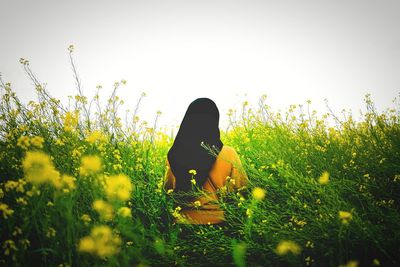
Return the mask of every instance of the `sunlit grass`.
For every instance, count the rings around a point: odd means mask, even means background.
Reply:
[[[125,80],[116,83],[106,104],[101,105],[98,93],[91,101],[84,96],[72,57],[73,47],[69,47],[70,57],[77,82],[78,94],[71,99],[68,106],[53,98],[32,72],[28,61],[21,58],[21,64],[36,88],[39,99],[22,105],[9,84],[1,80],[0,131],[0,218],[2,255],[0,259],[1,266],[170,266],[225,265],[250,266],[340,266],[384,266],[400,264],[398,260],[400,175],[400,110],[398,105],[381,113],[377,112],[369,95],[365,99],[366,111],[358,121],[348,114],[342,119],[331,112],[320,116],[292,104],[286,112],[274,112],[265,102],[267,96],[262,96],[256,108],[244,101],[243,106],[229,111],[230,129],[221,133],[223,142],[235,148],[240,156],[251,183],[241,191],[230,192],[223,187],[219,193],[221,205],[226,212],[227,226],[223,228],[213,225],[192,226],[173,224],[174,218],[180,217],[180,207],[173,206],[172,193],[163,190],[166,154],[173,141],[169,136],[157,129],[158,111],[152,127],[139,119],[137,111],[123,121],[117,109],[123,104],[117,94],[117,89],[126,84]]]

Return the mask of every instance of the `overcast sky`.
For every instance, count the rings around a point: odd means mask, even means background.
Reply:
[[[0,54],[0,70],[4,80],[13,84],[13,88],[24,102],[35,98],[34,89],[19,63],[20,56],[29,60],[32,68],[42,82],[46,82],[50,93],[65,102],[68,95],[76,95],[67,49],[70,44],[75,44],[75,58],[85,93],[92,97],[98,83],[104,86],[104,96],[109,94],[115,81],[127,79],[126,87],[121,88],[120,95],[126,102],[124,109],[132,109],[143,90],[146,94],[140,110],[140,116],[151,122],[159,109],[163,112],[159,125],[179,125],[190,102],[199,97],[208,97],[214,100],[220,109],[222,126],[226,124],[228,108],[239,108],[245,99],[256,105],[256,99],[266,93],[268,102],[274,109],[283,109],[292,104],[304,104],[307,99],[313,100],[312,108],[325,113],[324,97],[328,99],[334,111],[339,112],[344,108],[351,109],[357,114],[363,106],[364,95],[370,93],[378,108],[383,109],[392,106],[391,101],[400,91],[400,1],[298,1],[204,1],[76,1],[0,0],[1,15]]]

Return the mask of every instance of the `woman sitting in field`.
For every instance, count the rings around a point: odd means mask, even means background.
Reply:
[[[201,188],[202,195],[197,197],[191,197],[187,203],[175,203],[181,208],[180,213],[183,218],[175,220],[177,223],[200,224],[217,224],[225,222],[224,212],[218,204],[218,199],[217,190],[225,186],[229,190],[240,188],[247,183],[248,178],[241,165],[241,162],[235,150],[231,147],[225,145],[220,141],[219,120],[219,112],[215,103],[211,100],[207,98],[198,98],[189,105],[173,144],[168,153],[166,162],[167,166],[164,183],[164,188],[167,190],[173,189],[174,193],[190,193],[194,184]],[[211,153],[201,146],[207,144],[215,152],[213,156]]]

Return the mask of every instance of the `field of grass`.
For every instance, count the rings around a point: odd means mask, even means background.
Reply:
[[[356,121],[350,114],[336,115],[332,113],[319,115],[298,106],[290,106],[287,111],[279,113],[270,109],[263,96],[255,108],[245,102],[227,115],[230,119],[230,129],[221,132],[222,142],[237,149],[250,181],[245,189],[233,192],[220,191],[220,204],[225,209],[228,226],[222,228],[211,225],[195,226],[174,224],[174,217],[179,217],[179,209],[174,209],[173,194],[163,189],[166,154],[173,141],[171,137],[155,128],[159,112],[152,126],[138,119],[138,114],[131,115],[124,126],[117,110],[122,104],[116,92],[126,81],[117,82],[106,104],[102,106],[97,94],[92,101],[84,96],[77,77],[77,94],[66,107],[52,97],[32,72],[28,61],[21,59],[22,66],[37,88],[38,101],[22,104],[11,88],[11,84],[1,80],[0,128],[0,215],[1,247],[0,266],[251,266],[399,266],[400,244],[400,109],[397,102],[384,112],[377,112],[369,95],[365,99],[366,112]]]

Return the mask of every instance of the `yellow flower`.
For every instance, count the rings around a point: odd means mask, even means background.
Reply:
[[[43,148],[44,139],[42,137],[38,136],[35,136],[31,138],[30,141],[31,145],[36,147],[37,148]]]
[[[129,217],[133,216],[131,214],[131,209],[127,207],[121,207],[120,209],[119,207],[118,213],[120,216],[125,217]]]
[[[56,233],[56,230],[54,228],[50,227],[47,232],[46,236],[49,238],[51,237],[55,237]]]
[[[86,252],[91,253],[95,251],[95,241],[90,236],[86,236],[81,239],[79,243],[79,248],[77,249],[81,252]]]
[[[252,192],[252,194],[254,198],[255,199],[259,201],[263,200],[265,198],[266,192],[264,189],[257,187],[255,187]]]
[[[27,180],[35,184],[50,183],[56,186],[58,181],[60,178],[60,173],[55,169],[51,160],[49,156],[41,151],[28,151],[22,163],[23,169]]]
[[[101,160],[98,156],[94,155],[89,155],[88,156],[84,156],[81,160],[80,173],[82,176],[86,176],[94,174],[98,172],[102,169],[102,165]]]
[[[78,124],[79,115],[79,111],[76,111],[72,112],[67,112],[64,117],[64,130],[68,132],[69,132],[73,131]]]
[[[94,131],[90,133],[86,139],[86,141],[92,144],[96,143],[97,142],[105,142],[106,140],[106,136],[100,131]]]
[[[68,175],[62,175],[61,182],[64,189],[72,190],[76,188],[75,182],[76,180],[76,178]]]
[[[301,250],[301,248],[298,244],[293,241],[287,240],[283,241],[281,241],[276,248],[275,252],[279,255],[285,255],[289,253],[296,255],[300,254]]]
[[[344,211],[339,211],[339,217],[342,221],[343,224],[348,224],[349,222],[352,218],[352,214],[350,212]]]
[[[5,241],[4,242],[2,247],[4,250],[4,255],[10,255],[11,251],[14,250],[12,251],[17,251],[17,248],[14,241],[12,240],[7,240]]]
[[[113,207],[108,203],[102,200],[95,200],[93,203],[93,209],[97,211],[100,215],[101,219],[108,221],[112,220],[112,219],[114,215]]]
[[[88,214],[83,214],[80,218],[84,223],[85,225],[89,224],[92,220]]]
[[[101,258],[105,258],[114,255],[118,253],[120,249],[121,239],[120,237],[112,232],[111,228],[105,225],[101,225],[99,226],[95,226],[91,231],[90,235],[82,238],[79,243],[79,251],[93,254]]]
[[[27,149],[30,145],[30,140],[28,136],[22,136],[18,138],[17,142],[17,146],[21,147],[23,149]]]
[[[329,173],[326,171],[324,171],[321,176],[320,176],[318,181],[321,185],[325,185],[328,184],[329,180]]]
[[[201,206],[201,202],[197,200],[197,201],[194,202],[194,205],[196,208]]]
[[[358,265],[358,261],[355,260],[351,260],[347,262],[347,263],[343,265],[339,265],[339,267],[357,267]]]
[[[133,186],[129,177],[123,174],[118,174],[120,175],[115,175],[107,177],[105,187],[105,191],[108,198],[111,199],[125,201],[130,199],[133,188]]]
[[[0,210],[2,213],[3,218],[6,219],[14,213],[14,210],[10,209],[8,205],[4,203],[0,203]]]
[[[196,170],[192,169],[190,171],[189,169],[189,174],[196,175],[197,174]]]

